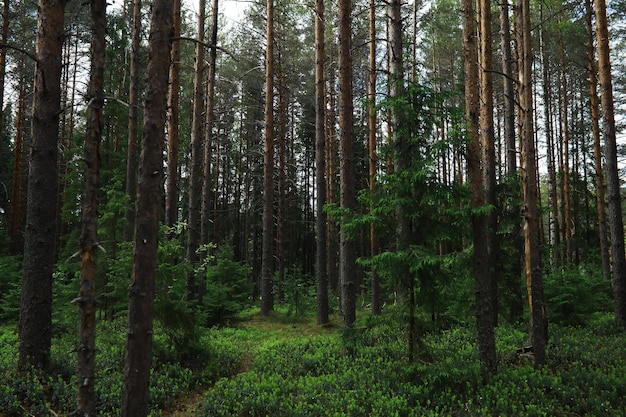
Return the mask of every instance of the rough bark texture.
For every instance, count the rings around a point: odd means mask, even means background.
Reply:
[[[609,38],[606,13],[606,0],[595,0],[596,30],[602,115],[602,122],[605,144],[605,169],[607,184],[608,216],[610,231],[614,298],[616,319],[618,323],[626,324],[626,263],[624,245],[624,237],[617,152],[613,91],[609,47]]]
[[[611,276],[611,271],[609,250],[607,236],[608,236],[607,227],[605,193],[604,177],[602,165],[602,157],[601,140],[599,119],[600,115],[597,87],[598,82],[597,77],[597,67],[595,58],[594,35],[592,23],[593,8],[592,7],[592,0],[585,0],[586,18],[586,27],[588,36],[587,41],[587,53],[589,80],[591,117],[592,128],[595,177],[597,212],[600,249],[604,276],[609,280]]]
[[[147,416],[149,408],[149,380],[152,355],[153,311],[157,258],[159,219],[162,205],[163,181],[163,152],[168,80],[173,32],[173,18],[174,0],[154,0],[152,7],[152,14],[149,39],[147,76],[151,83],[147,84],[142,143],[140,159],[133,263],[129,291],[128,323],[121,416],[126,417],[140,417]]]
[[[133,0],[133,20],[131,32],[130,76],[129,90],[128,139],[126,183],[126,193],[129,199],[125,214],[128,224],[125,235],[125,240],[129,242],[132,238],[133,225],[135,218],[135,205],[137,189],[137,165],[138,143],[137,139],[138,135],[138,108],[139,66],[139,57],[141,34],[141,0]]]
[[[195,45],[195,59],[193,89],[193,111],[191,139],[191,154],[188,204],[189,210],[188,215],[187,254],[187,261],[193,267],[187,272],[185,288],[185,298],[190,301],[196,297],[195,269],[197,258],[197,250],[200,244],[201,230],[201,206],[202,176],[203,168],[202,168],[204,124],[205,119],[204,114],[205,106],[203,85],[205,64],[204,59],[205,53],[203,44],[205,28],[206,0],[200,0],[197,35],[198,41]]]
[[[524,220],[525,267],[530,313],[530,338],[533,348],[536,366],[546,365],[545,351],[547,340],[547,324],[543,294],[542,267],[540,249],[540,236],[538,206],[537,176],[537,166],[533,126],[532,67],[533,54],[531,45],[530,7],[529,0],[520,0],[516,9],[516,34],[519,48],[518,57],[518,99],[519,105],[518,126],[520,138],[522,145],[522,164],[521,168],[524,209],[523,214]]]
[[[483,185],[483,177],[481,167],[481,153],[479,133],[479,114],[480,110],[478,81],[479,73],[478,64],[475,19],[472,0],[464,0],[462,4],[465,84],[465,111],[468,137],[467,154],[468,176],[471,194],[471,205],[474,210],[480,210],[485,204],[485,195]],[[497,372],[497,359],[495,353],[495,341],[491,308],[490,277],[487,240],[488,216],[474,212],[472,216],[472,227],[474,247],[474,268],[476,295],[476,305],[477,325],[482,378],[485,383]]]
[[[95,378],[96,336],[96,287],[98,240],[97,228],[98,224],[98,194],[100,183],[100,157],[99,152],[104,116],[104,102],[103,95],[106,40],[106,0],[91,0],[92,33],[91,48],[91,75],[88,94],[86,137],[84,146],[85,170],[85,181],[83,195],[82,231],[79,239],[81,250],[81,277],[80,294],[77,300],[80,314],[79,329],[79,342],[77,350],[77,381],[78,389],[76,414],[80,416],[95,416],[96,408]]]
[[[491,315],[491,327],[497,326],[498,315],[497,300],[497,292],[498,284],[495,272],[495,260],[497,256],[496,234],[498,221],[496,206],[496,178],[495,145],[493,113],[494,113],[493,92],[493,76],[492,37],[491,0],[479,0],[479,20],[480,24],[479,35],[480,40],[479,53],[480,70],[479,75],[479,84],[480,94],[479,107],[480,139],[482,147],[482,164],[483,170],[482,174],[485,197],[485,203],[493,208],[487,216],[487,228],[486,232],[487,244],[487,272],[484,283],[486,287],[482,289],[486,291],[484,309],[488,308]],[[492,356],[495,361],[495,342],[494,341]]]
[[[264,170],[263,230],[261,293],[262,300],[261,309],[261,315],[268,315],[273,309],[273,284],[272,280],[274,247],[274,221],[273,217],[274,195],[273,181],[274,177],[274,111],[273,106],[274,90],[274,0],[267,0],[266,67],[266,89],[265,114]]]
[[[353,113],[352,58],[351,17],[352,5],[352,0],[339,0],[338,11],[338,63],[340,154],[340,207],[344,210],[354,210],[356,206],[356,194],[354,170],[354,140],[353,129],[354,118]],[[356,320],[356,273],[355,269],[356,255],[356,243],[347,233],[344,226],[340,229],[340,255],[339,259],[342,313],[344,327],[351,328]]]
[[[36,46],[36,53],[37,60],[35,74],[33,103],[32,138],[29,163],[23,274],[19,328],[19,338],[20,342],[18,367],[23,370],[31,366],[45,369],[49,366],[52,331],[51,315],[52,311],[52,274],[55,261],[54,254],[55,220],[58,178],[58,170],[57,166],[60,104],[61,91],[60,86],[62,51],[64,36],[64,20],[65,0],[40,0],[38,7],[38,20]]]
[[[173,227],[178,220],[178,184],[179,180],[178,171],[178,160],[180,132],[180,114],[179,110],[180,104],[180,58],[181,56],[180,41],[175,41],[172,46],[170,71],[169,75],[170,81],[170,88],[168,98],[168,106],[169,114],[167,144],[167,164],[166,187],[165,216],[165,224],[169,227]],[[180,37],[181,27],[181,4],[180,0],[175,0],[174,23],[174,38]]]
[[[316,131],[315,141],[316,183],[316,262],[317,304],[317,324],[324,324],[329,322],[327,258],[327,217],[323,207],[326,202],[326,150],[325,117],[326,95],[324,71],[325,67],[325,17],[324,0],[315,0],[315,55],[316,63],[315,72],[316,94],[315,99],[316,113],[315,117]]]

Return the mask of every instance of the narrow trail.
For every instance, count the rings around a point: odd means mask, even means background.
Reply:
[[[239,323],[239,327],[244,328],[254,328],[267,334],[268,339],[273,335],[279,334],[281,338],[287,338],[326,334],[340,327],[338,317],[332,317],[329,324],[322,326],[318,326],[312,318],[281,319],[282,315],[277,314],[269,317],[263,317],[258,315],[254,315]],[[177,399],[174,405],[163,410],[161,416],[164,417],[196,417],[207,393],[211,390],[212,386],[205,386],[189,392]],[[257,339],[249,348],[248,352],[242,359],[241,367],[231,378],[238,374],[248,371],[254,360],[255,354],[254,349],[263,344]]]

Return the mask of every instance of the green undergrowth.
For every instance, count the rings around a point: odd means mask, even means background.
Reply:
[[[198,415],[203,416],[482,416],[605,416],[626,415],[626,381],[623,377],[626,367],[623,329],[616,328],[602,315],[587,327],[552,327],[548,355],[549,365],[538,370],[532,367],[532,358],[517,355],[517,349],[526,344],[526,333],[510,326],[501,326],[497,332],[497,347],[500,360],[499,374],[487,385],[482,384],[473,327],[459,327],[424,335],[420,359],[408,365],[404,334],[392,320],[360,322],[350,336],[350,349],[346,349],[346,337],[340,332],[264,339],[257,347],[248,369],[234,377],[221,379],[207,393]]]
[[[499,373],[486,385],[481,384],[474,325],[460,325],[444,330],[432,329],[423,335],[420,350],[413,364],[408,363],[405,332],[392,313],[376,318],[363,316],[349,334],[341,330],[340,319],[335,316],[328,326],[318,326],[311,317],[291,317],[282,311],[265,318],[251,311],[234,327],[202,329],[183,353],[157,325],[155,329],[154,360],[151,382],[151,416],[174,415],[179,402],[190,392],[205,392],[200,404],[185,404],[197,416],[464,416],[605,416],[626,415],[626,362],[624,329],[614,326],[611,315],[599,314],[591,318],[585,327],[551,326],[547,367],[534,369],[531,358],[517,355],[517,349],[527,343],[526,329],[504,325],[497,329],[497,348],[500,361]],[[0,336],[0,416],[46,415],[70,415],[76,403],[75,356],[72,336],[56,338],[53,344],[51,372],[46,375],[36,372],[17,373],[17,335],[13,328],[1,327]],[[99,322],[97,369],[97,390],[99,416],[119,416],[124,356],[124,322]]]

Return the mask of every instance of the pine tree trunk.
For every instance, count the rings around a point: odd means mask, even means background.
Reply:
[[[129,291],[128,324],[121,412],[122,417],[143,417],[148,415],[149,407],[149,383],[152,358],[153,313],[157,260],[159,221],[162,208],[163,180],[163,153],[169,69],[171,56],[173,25],[174,0],[154,0],[153,5],[148,48],[149,52],[148,58],[147,77],[150,81],[146,90],[144,123],[140,159],[133,263]]]
[[[471,194],[471,205],[474,210],[480,210],[485,204],[485,195],[481,162],[481,151],[479,133],[479,75],[475,20],[472,0],[464,0],[462,4],[463,22],[465,88],[465,111],[468,137],[467,154],[468,178]],[[474,248],[474,269],[476,292],[476,307],[479,349],[483,382],[487,382],[497,371],[497,360],[495,354],[495,342],[492,318],[491,303],[491,294],[489,287],[491,283],[488,258],[487,234],[488,230],[488,218],[486,214],[473,213],[472,218],[472,225]]]
[[[98,223],[98,195],[100,184],[100,157],[99,152],[104,116],[104,75],[106,40],[106,0],[91,0],[92,33],[91,48],[91,75],[88,94],[87,121],[84,154],[86,164],[83,203],[82,228],[79,240],[81,249],[81,275],[80,294],[77,300],[80,314],[79,329],[79,342],[77,350],[77,379],[78,389],[76,414],[80,416],[94,416],[97,406],[95,389],[96,327],[96,302],[97,292],[96,288],[98,239],[97,229]]]
[[[171,65],[169,71],[170,87],[168,97],[168,106],[169,114],[167,144],[167,164],[166,187],[165,216],[165,225],[171,228],[178,222],[178,185],[179,181],[178,168],[179,170],[178,158],[180,138],[180,95],[179,91],[180,87],[180,61],[181,55],[180,40],[173,42],[171,56]],[[174,38],[180,37],[181,29],[181,4],[180,0],[175,0],[174,7]]]
[[[492,37],[491,0],[479,0],[479,40],[479,62],[480,66],[479,77],[479,86],[480,92],[479,109],[480,137],[482,148],[483,185],[485,194],[485,204],[494,207],[487,216],[486,242],[487,246],[486,258],[487,266],[485,281],[485,287],[481,289],[487,292],[484,307],[489,309],[488,313],[492,315],[490,326],[495,327],[498,321],[497,295],[498,284],[495,272],[495,260],[498,256],[497,252],[496,237],[498,218],[496,208],[496,178],[495,145],[493,113],[494,113],[493,94],[493,76]],[[495,360],[495,340],[490,348],[494,350],[490,359]]]
[[[315,5],[315,57],[316,61],[315,74],[315,106],[316,110],[315,117],[316,134],[315,139],[315,151],[316,205],[316,262],[317,324],[325,324],[329,322],[328,277],[327,268],[327,217],[323,208],[326,201],[326,148],[325,144],[326,138],[325,130],[326,126],[325,122],[326,114],[325,108],[326,104],[325,73],[325,15],[324,0],[316,0]]]
[[[534,353],[536,366],[545,365],[546,361],[545,352],[547,340],[547,323],[543,293],[542,270],[540,247],[540,235],[538,205],[537,176],[537,167],[533,125],[532,62],[532,55],[530,7],[529,0],[520,0],[516,6],[516,34],[518,41],[518,97],[519,107],[518,124],[519,134],[522,145],[522,164],[521,168],[524,209],[523,214],[524,220],[525,267],[530,313],[530,337]]]
[[[338,7],[338,31],[339,35],[338,58],[339,111],[340,171],[340,206],[342,210],[352,211],[356,209],[356,194],[354,169],[353,94],[352,75],[352,35],[351,31],[352,17],[352,0],[339,0]],[[340,229],[340,255],[339,259],[342,313],[344,328],[352,328],[356,319],[356,273],[355,269],[356,255],[356,243],[347,233],[344,227]]]
[[[274,111],[273,106],[274,90],[274,0],[267,0],[267,23],[266,74],[265,126],[264,159],[263,212],[263,236],[262,259],[261,292],[262,301],[261,308],[261,315],[268,315],[274,307],[272,274],[273,270],[274,240],[274,188],[273,184],[274,178]]]
[[[64,30],[64,20],[65,0],[39,0],[36,48],[37,59],[34,86],[31,148],[29,162],[22,292],[19,326],[19,369],[25,370],[32,366],[45,369],[49,366],[52,332],[52,274],[55,261],[54,253],[55,221],[58,179],[57,161],[58,157],[59,122],[61,93],[60,84]]]
[[[609,47],[609,38],[606,13],[606,0],[595,0],[596,28],[596,33],[598,53],[599,77],[601,93],[601,102],[604,138],[605,142],[605,168],[607,185],[608,217],[610,228],[610,233],[614,296],[616,321],[621,324],[626,324],[626,261],[624,251],[624,236],[622,214],[621,197],[617,151],[615,118],[612,79]]]
[[[611,270],[608,241],[605,194],[604,175],[602,165],[602,159],[601,140],[599,119],[600,115],[599,104],[599,99],[597,89],[597,69],[595,57],[594,34],[592,23],[592,0],[585,0],[586,18],[586,27],[588,36],[587,43],[587,53],[589,80],[590,97],[591,119],[593,138],[594,167],[595,171],[596,200],[600,249],[604,276],[609,280],[611,276]]]

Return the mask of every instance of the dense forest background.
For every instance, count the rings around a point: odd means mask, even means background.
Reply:
[[[437,415],[442,414],[612,415],[623,412],[623,326],[626,319],[626,269],[621,192],[626,75],[626,2],[521,0],[509,4],[487,1],[251,1],[236,18],[223,12],[233,1],[120,1],[3,1],[0,47],[0,313],[1,367],[7,376],[0,391],[0,415],[42,415],[75,412],[80,415],[165,415],[185,393],[210,388],[202,415]],[[563,389],[535,408],[536,392],[516,390],[525,379],[539,392]],[[332,376],[334,380],[301,380],[302,375]],[[342,403],[339,391],[347,389],[356,396]],[[367,390],[380,393],[375,399],[360,397]],[[376,362],[372,375],[359,373]],[[280,381],[298,380],[296,389]]]

